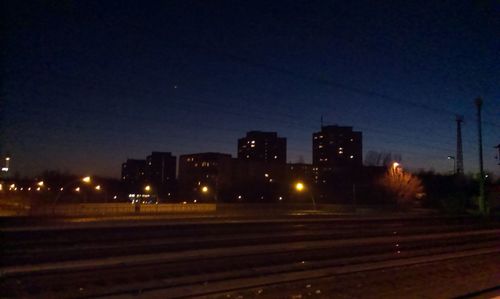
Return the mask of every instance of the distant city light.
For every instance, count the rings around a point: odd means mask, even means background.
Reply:
[[[75,190],[76,192],[80,192],[80,187],[76,187]]]
[[[146,185],[144,189],[146,192],[152,191],[151,190],[151,186],[150,185]]]
[[[90,183],[91,181],[91,177],[89,176],[85,176],[87,177],[82,178],[82,181],[86,183]]]
[[[207,193],[208,191],[208,187],[207,186],[203,186],[201,189],[201,190],[203,193]]]
[[[95,186],[95,190],[100,191],[101,190],[101,186],[100,185],[96,185],[98,186]]]
[[[41,187],[44,186],[44,181],[41,181],[37,182],[37,185]]]

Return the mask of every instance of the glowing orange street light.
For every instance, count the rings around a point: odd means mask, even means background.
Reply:
[[[304,190],[305,192],[306,187],[304,183],[299,181],[295,183],[294,187],[297,192],[302,193]],[[314,199],[314,195],[311,189],[308,193],[309,193],[311,201],[313,205],[313,209],[316,210],[316,203]],[[281,196],[280,199],[281,201]]]
[[[144,189],[145,192],[150,192],[151,190],[151,186],[150,185],[146,185]]]
[[[91,181],[91,177],[89,176],[85,176],[87,177],[82,178],[82,181],[85,183],[90,183]]]
[[[203,193],[207,193],[209,189],[208,188],[207,186],[203,186],[201,189],[201,190]]]

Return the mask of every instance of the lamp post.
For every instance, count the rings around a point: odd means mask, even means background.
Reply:
[[[108,196],[107,191],[107,189],[106,188],[102,188],[101,185],[96,185],[94,188],[98,193],[103,192],[104,198],[105,203],[107,203]]]
[[[91,177],[89,176],[87,176],[85,177],[71,181],[62,187],[61,187],[59,192],[55,198],[52,207],[54,212],[56,204],[66,189],[71,185],[75,183],[80,181],[87,184],[91,182]],[[78,187],[74,190],[77,192],[80,192],[80,187]]]
[[[304,183],[299,181],[300,182],[296,182],[294,186],[295,190],[299,193],[305,192],[306,191],[306,187]],[[311,192],[313,191],[309,191],[311,200],[313,205],[313,209],[316,210],[316,205],[313,193]]]
[[[482,97],[475,98],[475,102],[477,109],[478,135],[479,155],[479,211],[484,215],[488,214],[488,209],[485,197],[485,181],[483,165],[483,157],[482,134],[482,129],[481,110],[483,102]]]
[[[449,160],[453,160],[453,174],[457,173],[456,172],[456,160],[454,156],[447,156],[448,161]]]

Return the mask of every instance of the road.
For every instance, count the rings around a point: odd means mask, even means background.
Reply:
[[[391,218],[358,219],[322,216],[296,217],[252,220],[225,219],[184,221],[124,222],[110,222],[94,224],[35,226],[4,226],[1,231],[2,241],[1,289],[3,297],[44,298],[183,298],[199,297],[222,298],[301,298],[309,296],[319,298],[349,298],[454,297],[483,292],[495,292],[500,283],[500,250],[500,222],[459,217]],[[467,283],[461,283],[465,274]]]

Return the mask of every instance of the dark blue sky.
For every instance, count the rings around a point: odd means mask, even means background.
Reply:
[[[370,150],[400,153],[407,168],[450,171],[453,166],[446,156],[455,154],[455,112],[466,116],[463,130],[465,171],[477,171],[477,154],[474,98],[480,95],[484,98],[484,152],[486,169],[500,174],[493,147],[500,142],[500,6],[498,1],[351,1],[180,1],[42,1],[22,4],[10,0],[4,10],[6,22],[6,46],[4,50],[2,152],[9,151],[13,156],[12,170],[23,175],[36,174],[45,169],[57,169],[80,173],[118,176],[121,162],[128,158],[142,158],[152,151],[172,151],[175,155],[205,151],[236,152],[237,139],[250,130],[272,130],[288,138],[288,160],[295,162],[301,158],[310,163],[312,132],[319,130],[321,114],[326,124],[350,125],[363,132],[365,153]]]

